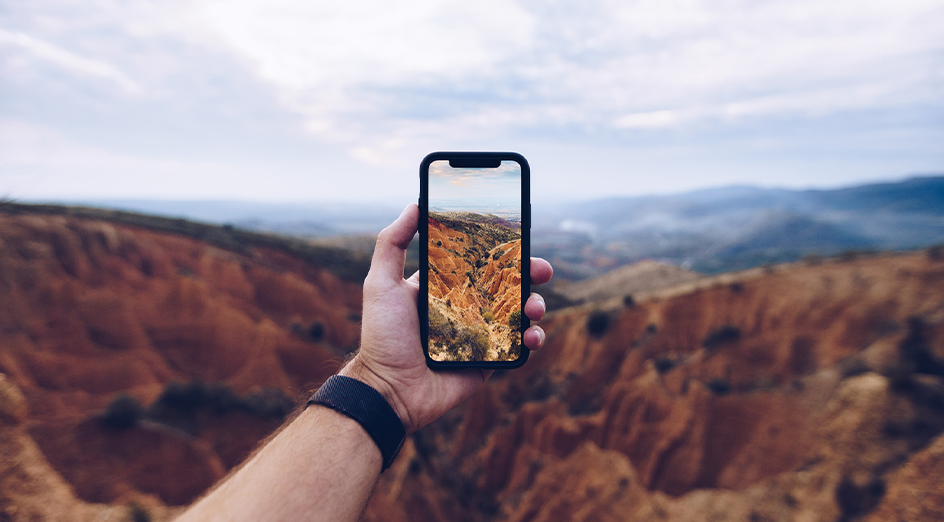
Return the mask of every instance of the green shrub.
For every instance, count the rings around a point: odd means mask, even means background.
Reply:
[[[739,339],[741,335],[740,329],[731,325],[724,325],[719,328],[709,333],[702,342],[703,347],[710,351],[718,348],[725,344],[733,342]]]
[[[442,338],[451,338],[454,334],[454,329],[445,316],[439,312],[436,308],[430,307],[429,312],[429,333],[431,337]],[[450,304],[448,300],[446,304]]]
[[[588,316],[587,325],[587,329],[591,336],[598,338],[603,337],[610,325],[610,318],[607,313],[600,311],[595,311]]]
[[[100,422],[104,427],[115,430],[126,430],[132,428],[137,425],[144,413],[144,408],[138,400],[124,393],[117,395],[113,398],[100,418]]]
[[[668,372],[675,367],[676,363],[670,357],[661,356],[654,359],[653,363],[656,370],[660,374],[664,374]]]
[[[494,319],[494,314],[489,310],[487,310],[481,314],[486,323],[490,323],[495,320]]]
[[[728,394],[731,390],[730,385],[726,379],[716,377],[711,379],[705,383],[707,388],[715,395],[724,395]]]
[[[492,255],[492,259],[496,261],[502,256],[502,252],[496,252]]]
[[[131,522],[151,522],[152,518],[150,512],[143,506],[133,501],[128,504],[129,518]]]
[[[479,327],[477,328],[465,328],[459,331],[449,346],[449,351],[457,357],[464,352],[468,355],[468,359],[473,360],[483,360],[487,354],[490,346],[490,341],[487,333],[484,328]]]
[[[521,328],[522,322],[522,313],[521,309],[515,309],[510,315],[508,321],[509,326],[514,330],[518,332]]]
[[[243,399],[243,406],[249,413],[257,416],[270,418],[281,419],[288,415],[294,407],[294,403],[281,389],[272,387],[265,387],[253,391],[247,394]]]

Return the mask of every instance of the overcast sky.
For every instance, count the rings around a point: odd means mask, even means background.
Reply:
[[[944,170],[944,0],[787,0],[514,2],[505,0],[455,1],[167,0],[0,0],[0,198],[36,199],[110,197],[194,199],[408,201],[418,194],[417,164],[433,150],[513,150],[529,158],[534,198],[586,198],[617,194],[667,193],[732,184],[793,187],[831,187]]]

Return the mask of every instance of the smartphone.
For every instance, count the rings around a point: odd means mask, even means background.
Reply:
[[[512,368],[520,366],[528,359],[529,350],[522,344],[523,332],[531,325],[523,310],[530,291],[530,169],[525,157],[513,152],[436,152],[426,156],[420,165],[420,250],[420,289],[418,300],[421,333],[427,364],[430,368]]]

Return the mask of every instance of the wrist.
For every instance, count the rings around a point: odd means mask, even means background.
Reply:
[[[376,444],[381,453],[383,460],[381,472],[390,466],[402,447],[406,434],[402,421],[386,399],[373,387],[358,379],[341,375],[336,375],[329,378],[308,401],[309,406],[314,404],[328,407],[351,418],[361,426]]]
[[[410,416],[403,402],[395,391],[393,386],[376,372],[367,364],[362,360],[359,353],[337,372],[339,375],[356,379],[370,386],[380,393],[393,409],[408,433],[413,432]]]

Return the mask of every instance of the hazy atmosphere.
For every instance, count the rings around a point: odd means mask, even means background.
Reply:
[[[396,5],[367,1],[325,4],[286,0],[126,2],[4,1],[0,13],[0,197],[24,200],[110,198],[211,199],[269,201],[382,201],[398,206],[417,197],[417,163],[433,150],[515,150],[527,156],[534,172],[533,195],[538,199],[669,193],[733,184],[792,187],[832,187],[944,171],[944,3],[937,1],[646,2],[555,4],[493,0],[471,4],[429,1]]]
[[[357,522],[556,522],[582,520],[653,522],[941,522],[944,507],[944,0],[515,1],[89,0],[0,0],[0,521],[171,522],[195,502],[222,515],[300,521],[302,511]],[[348,360],[347,374],[378,385],[409,433],[392,459],[397,420],[369,414],[380,453],[355,425],[315,404],[292,416]],[[424,239],[396,252],[411,234],[420,190],[419,165],[430,151],[518,151],[530,164],[530,207],[521,207],[519,165],[509,161],[494,169],[431,167]],[[423,323],[430,361],[515,361],[516,369],[445,376],[423,366]],[[298,484],[330,484],[337,494],[299,493]],[[425,297],[399,277],[425,273]]]

